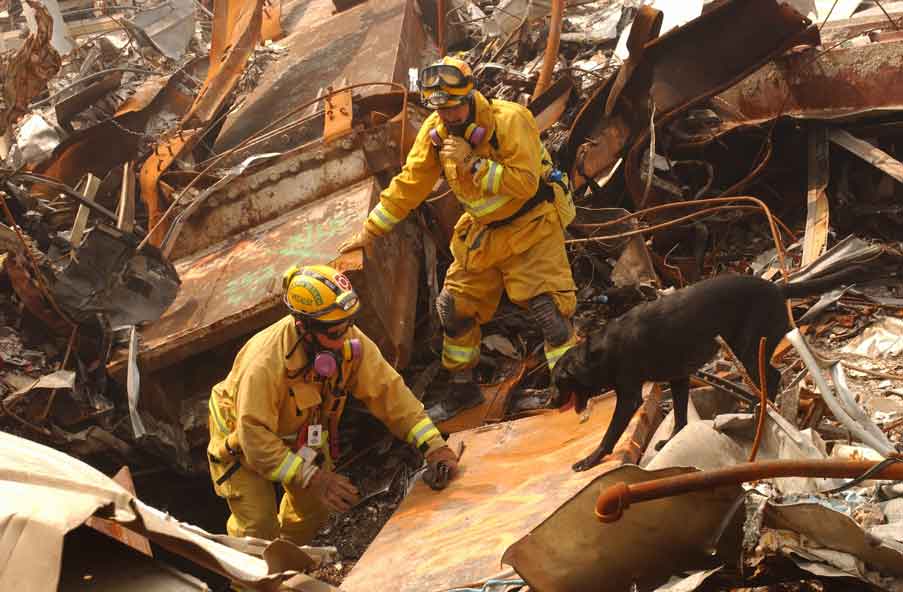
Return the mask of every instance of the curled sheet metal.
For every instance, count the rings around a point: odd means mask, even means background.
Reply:
[[[600,589],[599,583],[604,582],[604,589],[613,592],[628,592],[634,583],[642,591],[665,583],[674,574],[692,570],[712,568],[720,563],[713,555],[716,533],[743,490],[738,484],[647,502],[625,513],[619,521],[606,524],[595,523],[594,508],[598,491],[616,483],[636,483],[694,472],[691,468],[672,467],[648,472],[635,466],[622,466],[610,470],[595,479],[553,513],[541,524],[517,541],[504,553],[503,562],[512,565],[536,592],[577,592]],[[720,543],[736,543],[740,528],[732,528],[722,537]]]
[[[147,140],[144,134],[150,128],[165,126],[165,121],[186,112],[193,99],[183,90],[196,87],[193,81],[206,66],[201,60],[194,60],[167,80],[162,77],[151,78],[140,87],[136,93],[121,105],[112,119],[73,134],[57,147],[52,157],[38,166],[34,170],[74,187],[86,173],[91,173],[103,179],[110,171],[127,161],[136,159],[142,143]]]
[[[851,517],[821,504],[817,498],[811,503],[797,503],[779,504],[771,501],[764,506],[762,536],[755,552],[746,562],[753,567],[767,555],[777,555],[791,559],[801,568],[821,576],[846,578],[853,577],[872,583],[879,589],[898,590],[903,583],[903,551],[898,541],[891,537],[880,537],[874,533],[880,531],[875,527],[865,530]]]
[[[176,520],[169,514],[141,502],[129,491],[99,471],[65,453],[20,437],[0,431],[0,496],[4,501],[0,513],[0,590],[57,590],[66,533],[82,525],[99,509],[106,508],[110,519],[129,528],[165,549],[235,582],[243,588],[258,590],[299,590],[307,592],[336,592],[335,588],[299,573],[310,561],[299,547],[291,554],[281,551],[278,571],[264,559],[243,553],[214,540],[213,536],[199,528]],[[279,584],[287,581],[292,583],[283,589]],[[304,560],[288,563],[293,557]]]
[[[107,315],[112,325],[133,325],[158,319],[174,300],[179,289],[180,280],[174,267],[154,249],[135,253],[135,241],[132,235],[102,224],[90,228],[72,259],[67,262],[56,276],[51,289],[55,300],[75,322],[90,322],[98,312]]]
[[[152,152],[144,162],[139,173],[139,182],[140,192],[148,213],[148,224],[151,234],[150,243],[157,246],[161,245],[167,229],[157,226],[166,208],[161,198],[158,188],[160,178],[187,146],[192,145],[202,130],[198,129],[188,130],[178,129],[155,145]]]
[[[897,41],[846,47],[832,47],[831,51],[792,53],[780,56],[737,84],[723,91],[714,98],[713,105],[722,121],[715,134],[721,135],[735,128],[760,124],[780,116],[810,119],[832,120],[870,113],[897,111],[903,108],[903,43]],[[828,46],[833,45],[827,38],[822,43]]]

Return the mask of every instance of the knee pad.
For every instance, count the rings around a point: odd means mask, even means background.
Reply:
[[[460,317],[456,314],[454,297],[443,287],[436,300],[436,307],[440,322],[446,335],[450,337],[457,337],[463,334],[473,327],[475,323],[473,318]]]
[[[542,331],[545,341],[554,347],[564,344],[570,338],[571,330],[570,324],[564,317],[557,308],[551,294],[541,294],[529,300],[529,308],[534,320]]]

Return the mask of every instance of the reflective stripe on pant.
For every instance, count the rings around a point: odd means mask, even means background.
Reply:
[[[548,293],[563,316],[570,319],[576,308],[575,286],[564,244],[564,238],[557,212],[551,204],[546,203],[536,207],[537,213],[524,215],[522,219],[493,230],[477,225],[465,218],[456,226],[451,247],[454,259],[447,273],[444,288],[454,297],[455,316],[475,319],[475,325],[464,333],[455,337],[444,336],[442,362],[451,372],[475,366],[479,360],[480,326],[493,318],[504,289],[513,303],[524,307],[535,296]]]
[[[459,371],[471,368],[476,365],[479,359],[480,351],[481,332],[478,325],[474,325],[465,332],[454,337],[445,334],[443,340],[442,363],[445,368],[451,371]]]
[[[545,356],[550,370],[552,370],[557,362],[566,352],[577,344],[577,340],[576,335],[572,335],[564,344],[556,347],[551,345],[547,342],[545,342],[544,347]]]

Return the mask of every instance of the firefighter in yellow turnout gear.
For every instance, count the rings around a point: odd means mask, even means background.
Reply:
[[[290,314],[252,337],[240,351],[227,378],[213,387],[210,402],[210,443],[208,449],[210,472],[217,494],[227,500],[231,513],[226,529],[231,536],[252,536],[270,540],[281,537],[300,545],[310,542],[331,511],[347,511],[360,497],[350,480],[332,471],[337,454],[337,426],[348,395],[356,397],[399,438],[418,448],[433,468],[443,462],[452,476],[457,470],[457,460],[417,400],[371,340],[352,323],[360,305],[347,277],[326,265],[289,269],[283,279],[284,298]],[[280,507],[276,507],[274,484],[281,484],[285,490]]]
[[[564,244],[563,228],[573,220],[574,212],[566,176],[554,169],[531,112],[516,103],[487,99],[474,89],[471,68],[462,61],[448,56],[420,72],[419,83],[423,102],[435,111],[424,121],[401,172],[392,180],[357,236],[340,247],[341,253],[363,247],[387,233],[425,199],[442,173],[465,211],[454,228],[451,249],[454,259],[436,303],[444,329],[442,363],[450,372],[463,407],[479,403],[482,398],[470,372],[478,362],[481,337],[480,326],[492,319],[504,288],[512,302],[528,308],[544,334],[546,359],[550,367],[576,342],[570,320],[576,307],[575,288]]]

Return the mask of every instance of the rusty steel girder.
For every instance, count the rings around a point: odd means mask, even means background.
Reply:
[[[781,116],[814,119],[833,119],[855,116],[870,112],[897,111],[903,109],[903,40],[875,42],[860,46],[835,48],[828,51],[809,51],[784,55],[765,65],[752,75],[713,98],[712,102],[722,121],[715,134],[719,135],[741,126],[756,125]]]
[[[634,37],[631,55],[624,67],[629,72],[604,85],[586,104],[572,126],[566,160],[578,190],[590,178],[609,170],[628,147],[625,163],[627,185],[637,207],[643,206],[643,184],[640,177],[640,160],[649,143],[651,113],[654,107],[654,126],[660,129],[690,107],[734,84],[771,59],[797,44],[818,44],[818,33],[808,20],[786,5],[773,0],[733,0],[720,5],[698,18],[655,39],[657,28],[651,25],[645,28],[650,39]],[[656,11],[647,9],[646,18],[652,23]]]

